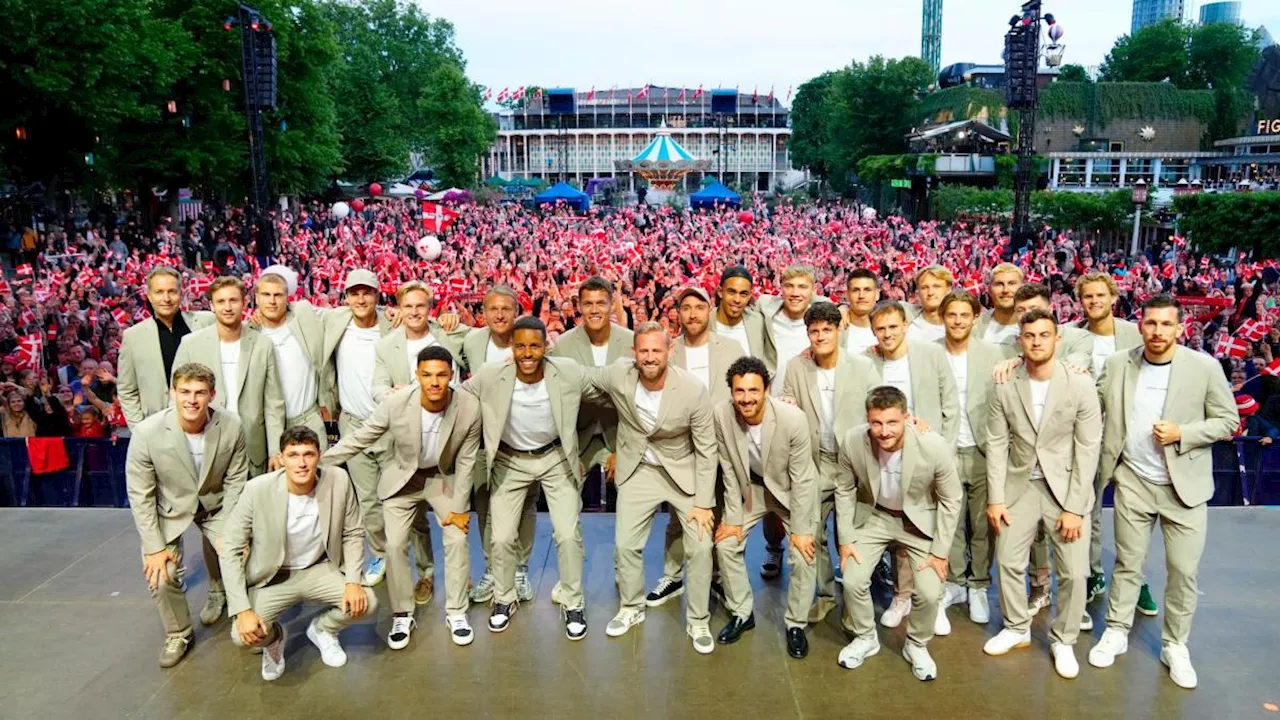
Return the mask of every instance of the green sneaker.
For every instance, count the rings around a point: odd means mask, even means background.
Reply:
[[[1090,575],[1087,582],[1087,597],[1086,604],[1091,603],[1096,599],[1101,596],[1107,587],[1107,582],[1105,574],[1099,573]]]
[[[1143,583],[1138,601],[1136,607],[1137,611],[1147,616],[1156,616],[1159,611],[1158,605],[1154,600],[1146,583]]]

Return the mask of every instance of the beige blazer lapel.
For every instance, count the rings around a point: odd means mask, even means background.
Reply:
[[[1039,427],[1051,419],[1059,404],[1069,400],[1070,390],[1065,368],[1060,361],[1055,361],[1040,421],[1034,425],[1039,438]],[[1034,422],[1034,414],[1032,418]]]
[[[167,424],[167,431],[169,435],[171,448],[178,457],[182,465],[187,472],[194,489],[198,492],[201,485],[201,481],[197,474],[193,458],[186,442],[185,434],[180,425],[177,412],[172,412],[169,417]],[[206,433],[205,446],[206,453],[210,448],[208,441],[208,437]],[[212,464],[212,456],[209,463],[205,463],[206,467]]]
[[[761,435],[761,465],[762,477],[767,473],[769,466],[770,451],[777,428],[776,412],[772,406],[771,399],[766,397],[766,411],[762,422]]]
[[[331,482],[323,476],[324,470],[317,468],[317,485],[315,489],[315,495],[317,503],[319,516],[319,526],[321,530],[322,540],[327,553],[330,549],[330,521],[332,514],[333,490]]]
[[[407,338],[404,331],[401,327],[394,335],[389,348],[390,356],[388,360],[388,370],[391,376],[393,386],[406,384],[412,380],[412,373],[406,356]]]
[[[688,370],[687,359],[687,354],[683,334],[673,342],[673,349],[670,363],[684,370]]]
[[[1037,431],[1034,412],[1034,406],[1030,391],[1029,378],[1024,368],[1020,367],[1016,373],[1013,382],[1017,390],[1029,426],[1033,432]]]
[[[265,524],[267,539],[265,545],[276,549],[274,565],[277,569],[282,566],[286,556],[287,532],[288,497],[287,480],[284,469],[274,472],[269,491],[266,495],[266,519]]]
[[[862,434],[861,441],[864,447],[864,463],[869,484],[868,491],[873,507],[878,501],[878,494],[881,477],[880,466],[875,445],[872,441],[868,432]]]
[[[658,414],[653,429],[647,434],[650,438],[662,428],[672,403],[676,402],[674,396],[679,393],[682,389],[677,375],[673,373],[668,373],[665,381],[663,390],[660,397]]]
[[[197,484],[198,488],[202,489],[207,481],[210,470],[214,464],[213,460],[218,454],[222,429],[219,415],[214,413],[205,427],[203,442],[203,450],[206,460],[203,464]]]
[[[815,362],[810,358],[801,364],[806,392],[811,407],[815,409],[815,414],[820,425],[822,413],[821,410],[822,407],[820,393],[818,387],[818,369]],[[838,393],[839,383],[837,379],[837,391]]]
[[[626,356],[631,347],[631,342],[624,329],[617,325],[611,324],[607,355],[607,363],[611,364]],[[586,335],[584,329],[584,336],[589,346],[590,342]],[[590,358],[590,350],[588,347],[588,357]]]
[[[243,396],[245,389],[254,346],[257,339],[257,332],[245,326],[242,331],[239,348],[239,359],[237,367],[238,380],[237,385],[237,393]],[[275,352],[273,347],[270,352]]]
[[[442,419],[438,439],[439,467],[453,467],[452,454],[446,462],[446,450],[450,444],[451,436],[456,420],[458,412],[458,404],[452,395]],[[421,418],[421,412],[418,417]]]
[[[1142,353],[1140,349],[1136,351],[1130,351],[1129,362],[1124,364],[1123,390],[1122,399],[1126,430],[1133,427],[1132,409],[1135,405],[1138,376],[1141,363]],[[1173,372],[1171,369],[1171,388]],[[1168,400],[1166,400],[1166,409],[1168,406]]]
[[[852,426],[851,421],[857,416],[858,408],[865,408],[865,392],[863,397],[858,397],[854,389],[865,387],[865,383],[855,375],[853,359],[847,356],[845,350],[840,349],[835,373],[836,377],[833,428],[837,441],[842,440]],[[813,387],[816,392],[816,375]]]

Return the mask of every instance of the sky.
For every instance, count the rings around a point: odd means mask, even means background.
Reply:
[[[426,13],[452,21],[472,81],[496,89],[529,85],[602,89],[650,84],[691,87],[740,87],[745,93],[757,88],[763,96],[773,86],[778,98],[815,75],[879,54],[892,58],[920,54],[922,0],[540,0],[414,0]],[[944,0],[942,66],[958,62],[999,63],[1008,19],[1020,10],[1020,0]],[[1046,0],[1043,11],[1054,13],[1065,32],[1066,64],[1099,65],[1117,38],[1130,30],[1130,0]],[[1249,26],[1264,24],[1280,39],[1280,0],[1245,0],[1243,15]],[[1190,1],[1188,15],[1198,16],[1198,2]]]

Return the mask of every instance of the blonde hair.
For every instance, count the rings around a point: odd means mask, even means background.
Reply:
[[[420,281],[415,280],[402,283],[396,291],[397,305],[402,304],[405,296],[410,292],[417,291],[424,292],[427,296],[427,301],[429,305],[433,299],[433,294],[430,288],[424,283]]]
[[[181,382],[193,381],[205,383],[211,391],[216,389],[216,376],[208,366],[195,362],[189,362],[175,368],[173,372],[171,385],[175,387]]]
[[[789,266],[782,272],[782,283],[797,277],[807,277],[811,283],[816,284],[816,270],[810,265],[797,263]]]
[[[996,275],[1006,273],[1016,273],[1018,277],[1019,281],[1021,281],[1025,278],[1024,271],[1018,266],[1008,262],[1004,262],[994,267],[991,272],[991,277],[993,281]]]
[[[1109,274],[1097,271],[1092,271],[1080,276],[1077,280],[1074,287],[1076,299],[1080,299],[1084,286],[1091,283],[1104,283],[1113,297],[1119,297],[1118,287],[1114,279]]]
[[[955,286],[955,278],[951,271],[944,267],[939,265],[932,265],[926,267],[918,272],[915,279],[915,283],[918,287],[922,279],[928,277],[932,277],[943,281],[949,289]]]
[[[243,283],[239,278],[232,276],[220,276],[212,281],[207,290],[207,297],[212,300],[214,293],[222,289],[229,287],[233,287],[239,290],[243,299],[245,292],[245,287]]]

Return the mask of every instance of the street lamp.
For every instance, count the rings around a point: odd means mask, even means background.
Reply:
[[[1145,179],[1141,178],[1134,183],[1132,190],[1132,201],[1135,207],[1133,233],[1131,243],[1131,250],[1130,254],[1131,258],[1136,257],[1139,251],[1140,233],[1140,226],[1142,206],[1146,204],[1148,200],[1148,188]]]

